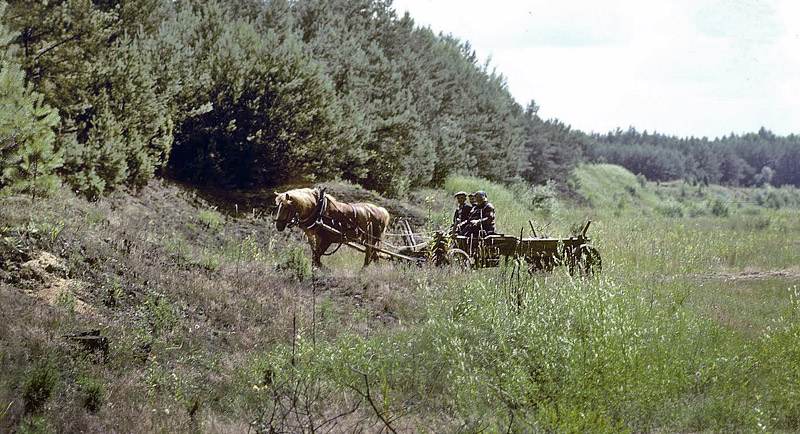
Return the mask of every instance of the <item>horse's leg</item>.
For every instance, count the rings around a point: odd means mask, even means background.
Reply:
[[[367,226],[366,234],[363,238],[366,247],[365,252],[365,256],[364,263],[362,268],[366,268],[369,264],[373,258],[375,252],[372,246],[375,244],[375,237],[373,236],[372,225],[370,221]]]
[[[323,235],[318,235],[318,256],[319,268],[327,270],[328,268],[321,263],[321,258],[328,249],[333,242],[328,238]]]
[[[365,243],[365,254],[364,263],[362,268],[366,268],[369,264],[371,260],[372,254],[373,256],[373,248],[367,243]]]
[[[380,224],[371,225],[371,230],[374,242],[373,245],[380,248],[381,242],[381,238],[383,234],[383,230],[381,229]],[[373,260],[377,263],[380,257],[378,251],[373,251]]]

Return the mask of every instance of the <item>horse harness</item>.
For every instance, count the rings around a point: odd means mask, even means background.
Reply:
[[[345,215],[347,221],[336,220],[329,216],[325,215],[328,205],[328,199],[325,193],[325,188],[318,189],[320,198],[313,212],[304,218],[300,218],[296,215],[289,219],[286,227],[290,228],[296,225],[306,230],[312,229],[319,224],[325,225],[337,230],[341,235],[341,239],[338,246],[331,253],[323,253],[323,255],[330,255],[338,251],[342,244],[347,241],[346,232],[354,230],[363,235],[369,235],[360,228],[357,224],[358,215],[353,204],[348,204],[353,213],[353,217]]]

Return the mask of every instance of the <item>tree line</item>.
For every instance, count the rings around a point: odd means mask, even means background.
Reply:
[[[639,132],[631,128],[626,131],[617,130],[604,135],[594,134],[591,138],[597,143],[584,154],[591,161],[602,161],[621,165],[635,173],[640,173],[650,180],[666,181],[680,179],[695,182],[740,186],[761,186],[765,184],[776,186],[789,185],[800,186],[800,135],[779,136],[764,128],[755,133],[740,135],[733,134],[712,140],[705,138],[681,138],[653,133]]]
[[[450,173],[465,172],[500,182],[565,180],[581,152],[573,132],[558,121],[544,121],[536,115],[533,102],[526,111],[509,94],[504,77],[476,57],[468,42],[416,26],[410,15],[398,16],[389,0],[103,0],[9,0],[1,18],[2,84],[14,90],[2,93],[2,186],[29,189],[17,160],[35,158],[39,165],[37,185],[43,190],[58,179],[93,198],[118,188],[142,186],[159,173],[192,182],[238,187],[268,186],[286,182],[341,178],[384,193],[398,195],[416,187],[440,185]],[[34,143],[42,150],[22,149]]]
[[[537,185],[552,179],[563,185],[578,162],[604,160],[618,163],[656,179],[691,176],[716,181],[746,184],[772,173],[772,182],[798,183],[782,166],[789,158],[775,158],[778,152],[796,152],[795,138],[758,138],[769,149],[763,165],[748,147],[751,137],[727,138],[721,143],[618,131],[607,136],[589,136],[557,120],[543,120],[534,101],[523,108],[510,95],[505,80],[487,61],[481,62],[468,42],[417,26],[409,15],[397,15],[390,0],[7,0],[0,7],[0,189],[42,194],[61,182],[91,198],[119,189],[143,187],[153,176],[167,176],[194,183],[239,188],[271,186],[284,183],[344,179],[388,195],[401,195],[414,188],[441,185],[448,174],[464,173],[504,183],[523,181]],[[737,158],[726,158],[728,148],[735,148]]]

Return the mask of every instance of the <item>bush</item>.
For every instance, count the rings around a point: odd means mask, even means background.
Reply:
[[[222,217],[217,211],[217,207],[213,207],[210,209],[205,209],[200,211],[198,217],[201,223],[207,228],[213,230],[220,226],[222,222]]]
[[[660,205],[655,207],[654,209],[657,214],[667,217],[683,217],[684,211],[680,203],[670,197]]]
[[[40,411],[56,390],[59,382],[59,374],[55,364],[48,360],[34,367],[25,374],[23,385],[23,396],[25,413],[36,413]]]
[[[638,173],[636,176],[636,178],[639,184],[642,188],[646,187],[647,179],[642,173]]]
[[[54,432],[54,431],[51,425],[43,416],[39,415],[34,415],[33,417],[27,418],[21,423],[17,432],[20,434],[48,434]]]
[[[557,185],[555,181],[550,180],[544,185],[534,185],[529,188],[527,192],[531,202],[533,209],[541,211],[549,215],[557,208]]]
[[[281,259],[276,268],[280,271],[289,271],[292,278],[302,281],[311,276],[312,270],[312,262],[308,257],[303,246],[297,245],[283,251]]]
[[[86,378],[81,380],[78,384],[80,396],[80,401],[84,408],[93,413],[97,412],[105,403],[105,386],[101,380],[89,378]]]
[[[729,214],[729,208],[727,204],[718,197],[710,201],[709,207],[713,215],[719,217],[727,217]]]
[[[170,330],[178,323],[178,317],[173,306],[166,297],[154,294],[150,294],[143,305],[144,312],[151,327],[152,332],[157,335]]]

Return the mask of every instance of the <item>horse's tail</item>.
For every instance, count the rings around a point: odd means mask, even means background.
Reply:
[[[379,231],[377,231],[378,238],[381,239],[383,238],[385,232],[389,225],[391,217],[390,213],[383,207],[378,206],[379,217],[380,225]]]

